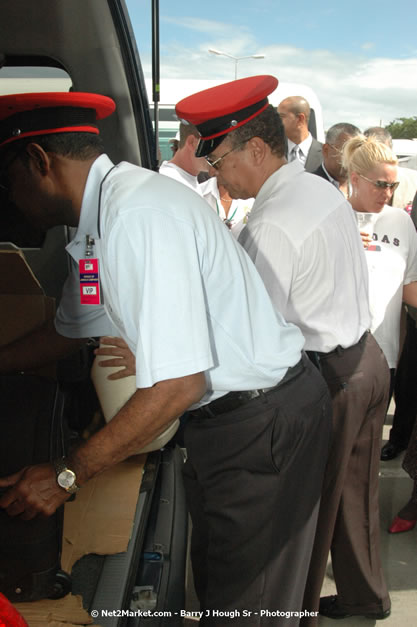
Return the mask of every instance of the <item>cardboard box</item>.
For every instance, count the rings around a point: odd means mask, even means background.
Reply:
[[[66,502],[65,507],[63,545],[61,563],[63,571],[70,572],[74,563],[83,556],[90,553],[104,555],[117,553],[126,551],[131,535],[137,502],[140,490],[146,455],[130,458],[97,476],[83,486],[73,502]],[[61,599],[55,600],[43,600],[32,602],[13,604],[26,620],[30,627],[73,627],[89,625],[96,627],[100,625],[99,618],[96,623],[87,611],[83,609],[81,597],[70,594]]]
[[[0,251],[0,346],[3,346],[39,327],[47,320],[53,318],[55,310],[55,304],[54,299],[46,296],[42,288],[26,261],[22,251]],[[36,370],[36,374],[41,374],[47,376],[54,376],[55,366],[48,367]]]

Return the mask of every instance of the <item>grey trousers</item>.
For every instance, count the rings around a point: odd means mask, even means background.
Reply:
[[[380,552],[378,489],[378,477],[381,439],[389,389],[389,370],[384,356],[372,335],[368,334],[364,341],[346,350],[321,359],[321,371],[329,387],[333,403],[333,433],[331,450],[326,468],[315,542],[306,587],[304,606],[309,611],[317,610],[328,557],[330,551],[339,604],[347,612],[358,615],[389,609],[390,601],[381,565]],[[306,618],[300,623],[304,626],[318,625],[317,619]]]
[[[331,423],[331,400],[324,380],[308,359],[304,358],[304,372],[263,398],[255,399],[233,411],[211,418],[190,418],[184,434],[188,457],[184,470],[186,494],[193,525],[191,554],[195,585],[204,615],[200,624],[205,626],[238,625],[291,627],[298,624],[299,616],[289,617],[288,612],[301,612],[304,587],[316,525],[324,469],[328,452]]]

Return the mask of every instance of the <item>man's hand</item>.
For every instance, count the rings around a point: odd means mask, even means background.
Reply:
[[[119,367],[122,369],[117,372],[111,374],[106,377],[110,380],[116,380],[136,374],[136,367],[135,358],[125,341],[121,338],[111,337],[102,337],[100,340],[100,347],[94,351],[95,355],[98,357],[112,357],[112,359],[102,359],[97,363],[101,367]]]
[[[0,496],[0,507],[6,510],[10,516],[21,516],[24,520],[29,520],[40,514],[44,516],[51,516],[59,506],[63,504],[70,496],[65,490],[58,486],[56,479],[56,473],[52,464],[46,463],[34,466],[29,466],[10,476],[0,479],[0,490],[10,488]]]

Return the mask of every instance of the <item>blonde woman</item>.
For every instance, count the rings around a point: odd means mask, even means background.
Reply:
[[[370,306],[372,317],[372,331],[385,354],[392,374],[392,386],[399,353],[400,318],[402,301],[414,307],[417,303],[417,235],[413,222],[403,209],[387,206],[397,186],[397,159],[388,146],[372,137],[357,136],[345,144],[343,152],[343,162],[348,171],[351,190],[349,199],[356,214],[365,249],[369,273],[369,286]],[[409,530],[415,526],[417,517],[417,477],[415,468],[417,455],[414,443],[414,455],[410,449],[409,457],[414,463],[405,468],[415,480],[412,498],[394,519],[389,529],[392,534]]]
[[[412,221],[404,210],[387,205],[398,185],[397,176],[397,160],[390,148],[373,137],[357,136],[347,141],[343,150],[343,164],[348,172],[350,184],[349,200],[355,212],[365,249],[369,275],[369,297],[372,320],[371,330],[383,350],[393,375],[397,364],[399,354],[400,318],[402,301],[415,307],[417,303],[417,234]]]

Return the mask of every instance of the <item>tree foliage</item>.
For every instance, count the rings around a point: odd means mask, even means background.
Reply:
[[[386,128],[390,133],[393,139],[410,139],[417,138],[417,116],[414,116],[410,118],[400,117],[402,118],[397,118],[388,125],[387,124]]]

